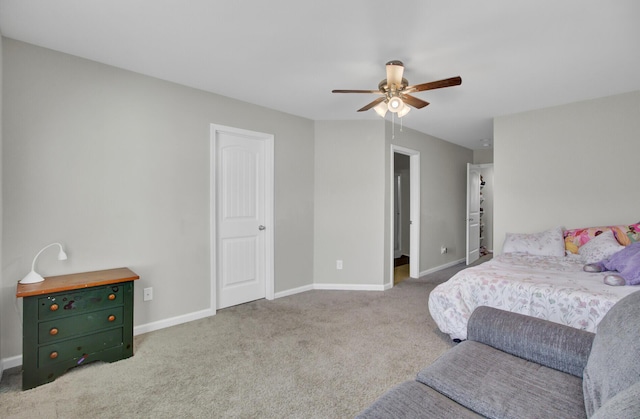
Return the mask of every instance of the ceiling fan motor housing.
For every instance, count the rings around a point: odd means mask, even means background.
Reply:
[[[379,83],[378,88],[382,94],[387,94],[385,93],[392,91],[391,86],[388,85],[387,79],[384,79]],[[408,81],[406,78],[402,78],[400,85],[396,86],[395,90],[399,92],[400,91],[405,89],[408,85]]]

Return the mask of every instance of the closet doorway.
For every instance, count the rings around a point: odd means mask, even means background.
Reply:
[[[494,253],[493,252],[493,164],[478,164],[476,165],[467,163],[467,207],[466,230],[466,264],[469,265],[481,257]]]
[[[392,216],[390,223],[391,250],[390,254],[391,266],[390,276],[391,280],[389,286],[391,287],[407,278],[419,278],[419,247],[420,181],[419,177],[420,169],[420,155],[418,151],[413,150],[398,146],[391,145],[391,199],[390,212]]]

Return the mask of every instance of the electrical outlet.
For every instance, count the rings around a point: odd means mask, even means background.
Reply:
[[[143,300],[146,301],[151,301],[153,298],[153,288],[151,287],[147,287],[149,288],[144,288],[143,293]]]
[[[443,254],[447,253],[447,248],[445,246],[441,246],[441,254]]]
[[[336,260],[336,269],[338,270],[342,270],[343,268],[343,261],[341,260]]]

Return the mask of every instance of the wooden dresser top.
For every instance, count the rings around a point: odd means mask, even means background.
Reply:
[[[89,272],[71,274],[47,277],[42,282],[31,284],[22,284],[18,283],[17,287],[16,296],[18,298],[59,292],[111,284],[115,284],[140,279],[136,273],[125,267],[119,268]]]

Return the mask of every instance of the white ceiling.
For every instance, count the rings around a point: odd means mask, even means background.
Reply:
[[[429,101],[432,105],[411,112],[402,120],[405,126],[472,149],[482,149],[482,139],[493,139],[492,117],[640,89],[640,0],[401,0],[391,1],[369,0],[182,0],[0,0],[0,30],[4,36],[315,120],[378,119],[374,111],[355,112],[377,96],[362,94],[332,94],[331,89],[374,89],[385,76],[385,62],[396,59],[404,62],[410,85],[461,75],[462,86],[416,93],[417,97]]]

